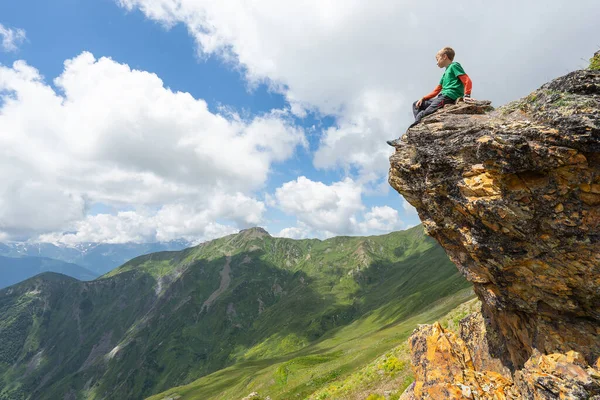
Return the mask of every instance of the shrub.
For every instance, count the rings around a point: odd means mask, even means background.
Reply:
[[[590,64],[589,69],[594,70],[600,70],[600,51],[597,51],[594,55],[590,60]]]
[[[404,369],[405,365],[405,363],[401,361],[396,357],[395,356],[391,356],[384,362],[383,367],[386,373],[391,374],[398,372]]]

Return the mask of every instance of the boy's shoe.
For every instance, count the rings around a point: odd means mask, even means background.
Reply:
[[[398,147],[402,145],[400,138],[396,138],[398,139],[390,140],[386,141],[387,144],[393,147]],[[407,130],[408,132],[408,129],[412,128],[417,125],[420,121],[414,121],[414,122],[410,124]]]
[[[402,145],[400,138],[396,138],[398,139],[390,140],[386,141],[387,144],[393,147],[397,147]]]

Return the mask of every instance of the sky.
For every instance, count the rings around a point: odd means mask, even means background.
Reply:
[[[600,48],[600,5],[597,0],[464,1],[352,0],[88,0],[23,0],[0,2],[0,241],[40,241],[72,245],[83,242],[152,242],[183,238],[197,243],[259,225],[275,236],[296,238],[383,234],[419,224],[415,210],[386,183],[392,149],[384,141],[400,136],[412,120],[411,104],[436,86],[443,71],[436,66],[435,53],[449,45],[473,82],[473,97],[491,100],[496,107],[524,96],[551,79],[586,66],[589,58]]]

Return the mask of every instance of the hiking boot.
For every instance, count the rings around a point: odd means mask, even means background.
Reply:
[[[396,138],[398,139],[390,140],[386,141],[387,144],[393,147],[398,147],[402,145],[400,138]]]

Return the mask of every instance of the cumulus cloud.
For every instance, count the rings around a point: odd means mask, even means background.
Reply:
[[[133,69],[108,58],[96,59],[92,54],[85,52],[65,63],[64,72],[54,80],[54,87],[50,86],[35,68],[22,61],[15,62],[12,67],[0,66],[0,180],[3,184],[0,200],[0,230],[12,235],[42,233],[66,230],[79,220],[78,229],[99,229],[100,221],[112,226],[116,236],[122,233],[116,221],[136,222],[131,214],[83,219],[87,209],[93,202],[117,206],[145,206],[160,210],[154,217],[156,237],[172,237],[160,225],[197,219],[196,225],[208,226],[220,218],[242,227],[260,222],[265,205],[251,196],[266,183],[273,162],[289,159],[297,146],[306,144],[303,130],[292,125],[285,111],[278,110],[246,120],[234,113],[224,115],[210,113],[204,100],[193,98],[189,93],[173,92],[154,74]],[[166,216],[179,206],[183,207],[171,223]],[[188,234],[198,228],[183,228],[172,233]],[[143,237],[149,236],[138,223],[136,230]],[[125,232],[122,237],[135,237],[133,232]],[[79,237],[91,238],[92,233],[81,233]],[[111,237],[100,232],[98,237]]]
[[[287,182],[275,191],[275,196],[279,208],[289,214],[295,215],[298,221],[315,230],[323,232],[327,235],[352,232],[356,223],[355,214],[363,208],[361,197],[361,187],[349,178],[328,186],[321,182],[315,182],[302,176],[293,181]]]
[[[327,185],[321,182],[315,182],[303,176],[296,180],[285,183],[275,191],[274,197],[276,206],[286,213],[296,216],[298,222],[297,226],[284,229],[280,232],[279,236],[295,238],[303,238],[311,236],[328,237],[336,235],[383,233],[398,229],[403,226],[397,211],[388,206],[378,207],[373,207],[366,212],[362,200],[362,190],[361,185],[349,178]]]
[[[390,151],[384,139],[399,126],[402,118],[401,108],[404,102],[398,94],[383,90],[370,92],[361,96],[355,101],[348,105],[347,113],[352,118],[340,118],[337,125],[329,128],[323,133],[319,147],[314,156],[314,167],[329,169],[339,167],[348,169],[352,166],[359,166],[360,172],[358,179],[362,182],[371,182],[381,178],[382,172],[389,168],[389,159]]]
[[[399,218],[398,211],[388,206],[376,206],[371,208],[371,210],[365,214],[363,222],[359,223],[358,227],[360,232],[366,233],[375,232],[388,232],[402,228],[404,224]]]
[[[192,241],[200,241],[207,240],[233,233],[239,230],[234,226],[217,223],[219,217],[226,216],[231,220],[237,220],[237,226],[248,226],[257,224],[262,218],[265,207],[262,203],[238,193],[234,196],[216,194],[206,204],[169,204],[162,207],[156,212],[142,208],[138,210],[120,212],[116,215],[104,214],[89,216],[73,224],[72,229],[75,233],[53,233],[41,235],[38,240],[44,242],[71,244],[83,242],[98,242],[111,243],[167,241],[182,238]]]
[[[457,51],[457,57],[474,81],[474,96],[490,99],[499,104],[526,94],[548,80],[580,66],[596,49],[600,8],[595,0],[568,1],[564,0],[522,2],[515,0],[500,2],[465,1],[458,4],[442,0],[425,2],[374,0],[368,2],[355,0],[310,0],[299,2],[269,0],[216,2],[208,0],[115,0],[127,10],[141,10],[147,17],[167,26],[184,23],[197,43],[199,52],[205,56],[216,55],[242,69],[251,84],[264,82],[285,95],[293,110],[301,116],[306,109],[336,116],[336,126],[325,131],[314,159],[315,167],[356,169],[360,181],[381,179],[387,171],[387,158],[391,151],[386,149],[385,140],[400,136],[412,118],[410,107],[412,101],[429,92],[439,80],[441,73],[435,65],[434,54],[440,48],[451,44]]]
[[[290,227],[282,229],[279,233],[274,236],[295,239],[303,239],[307,238],[311,236],[311,229],[304,224],[300,223],[295,227]]]
[[[25,30],[21,29],[14,29],[5,27],[3,24],[0,24],[0,34],[2,49],[7,52],[13,52],[18,50],[18,46],[24,42],[26,38],[26,34]]]
[[[27,235],[29,232],[38,230],[45,231],[51,230],[78,220],[85,214],[85,200],[80,194],[74,193],[58,188],[54,188],[46,182],[34,181],[6,181],[8,184],[0,189],[0,230],[19,236]]]

